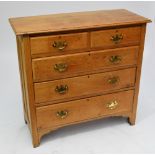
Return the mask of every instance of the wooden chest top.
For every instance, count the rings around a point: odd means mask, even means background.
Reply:
[[[72,13],[54,14],[50,15],[34,16],[29,17],[11,18],[9,20],[11,24],[16,35],[30,34],[34,34],[48,32],[55,32],[71,30],[91,29],[95,28],[106,27],[120,26],[140,24],[150,22],[150,20],[146,18],[139,15],[133,13],[124,9],[118,9],[116,10],[108,10],[100,11],[102,10],[97,11],[81,12]]]

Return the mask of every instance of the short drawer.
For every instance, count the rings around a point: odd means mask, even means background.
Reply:
[[[81,53],[68,55],[58,56],[34,59],[32,60],[33,72],[33,78],[35,82],[39,82],[48,80],[52,80],[65,78],[80,75],[97,72],[98,71],[110,68],[125,66],[131,65],[135,65],[137,61],[139,46],[133,47],[121,48],[109,50],[105,50],[90,52]]]
[[[132,109],[133,95],[134,91],[132,90],[128,90],[130,91],[125,91],[111,94],[93,97],[84,99],[67,102],[58,104],[51,105],[49,106],[39,107],[36,109],[37,121],[37,125],[40,131],[44,129],[53,128],[51,129],[61,126],[70,124],[75,123],[86,120],[93,119],[108,115],[112,115],[119,114],[126,112],[130,112]]]
[[[103,73],[97,74],[93,74],[85,76],[76,77],[72,78],[57,80],[49,82],[36,83],[34,84],[35,94],[35,99],[36,103],[47,102],[55,103],[61,101],[65,101],[69,99],[76,99],[80,97],[84,97],[88,96],[95,94],[102,94],[103,92],[120,89],[123,88],[127,88],[133,86],[134,86],[135,80],[135,68],[129,68],[131,69],[126,69],[110,72]]]
[[[127,28],[123,28],[104,30],[91,32],[91,48],[97,48],[101,47],[106,49],[107,48],[112,48],[126,46],[135,45],[139,45],[140,41],[141,31],[141,27],[131,27]]]
[[[53,35],[49,36],[33,37],[30,38],[31,49],[31,53],[32,55],[37,54],[43,54],[50,53],[50,55],[58,55],[70,53],[74,52],[74,50],[79,50],[86,49],[88,44],[88,42],[87,33],[74,33],[76,34],[71,34]],[[69,52],[70,51],[72,52]]]

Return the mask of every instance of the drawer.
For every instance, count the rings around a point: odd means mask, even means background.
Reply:
[[[41,54],[50,53],[50,55],[60,55],[70,53],[69,51],[74,52],[74,50],[79,50],[86,49],[88,44],[88,42],[87,33],[76,33],[74,34],[53,35],[47,36],[35,37],[31,37],[30,39],[31,49],[31,53],[32,55],[37,54]]]
[[[51,129],[61,126],[73,123],[77,123],[77,122],[86,120],[93,119],[108,115],[112,115],[119,114],[125,112],[130,112],[132,109],[133,93],[134,93],[133,89],[128,91],[124,91],[122,92],[105,95],[88,98],[79,100],[76,100],[68,102],[41,107],[36,108],[37,121],[37,125],[40,130],[44,129],[53,128]]]
[[[124,66],[136,64],[137,60],[139,47],[135,46],[136,47],[121,48],[109,50],[105,50],[90,52],[81,53],[68,55],[58,56],[34,59],[32,60],[33,72],[33,78],[35,82],[50,80],[60,79],[64,78],[69,77],[91,73],[105,69]]]
[[[123,88],[127,88],[133,86],[134,86],[135,80],[135,68],[129,68],[131,69],[127,69],[110,72],[103,73],[97,74],[93,74],[85,76],[76,77],[72,78],[57,80],[49,82],[36,83],[34,84],[35,94],[35,99],[36,103],[45,102],[56,102],[65,101],[69,99],[77,99],[80,97],[88,97],[91,95],[101,94],[106,91],[115,90]]]
[[[140,41],[141,31],[141,27],[128,27],[130,28],[125,28],[113,29],[97,31],[91,32],[91,48],[100,48],[98,47],[105,48],[112,48],[125,46],[134,45],[139,45]]]

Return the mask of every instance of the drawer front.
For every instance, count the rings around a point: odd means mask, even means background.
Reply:
[[[95,118],[112,114],[112,115],[123,112],[130,112],[132,108],[133,95],[134,91],[132,90],[128,90],[130,91],[127,91],[116,93],[105,95],[88,98],[84,99],[67,102],[48,106],[40,107],[36,108],[37,120],[37,125],[39,129],[55,128],[61,126],[81,121]]]
[[[88,42],[87,33],[75,33],[77,34],[72,34],[56,35],[50,36],[36,37],[32,37],[30,38],[31,48],[31,53],[32,55],[37,54],[41,54],[50,53],[50,55],[60,55],[70,53],[69,51],[73,52],[75,50],[79,50],[86,49],[88,44]]]
[[[127,69],[116,71],[103,73],[77,77],[65,79],[48,82],[36,83],[34,84],[35,94],[35,99],[36,103],[44,102],[48,102],[49,101],[54,103],[62,101],[65,101],[69,99],[77,99],[80,97],[90,97],[88,96],[95,94],[93,95],[101,94],[106,91],[114,90],[123,88],[127,88],[133,86],[134,86],[135,80],[135,68],[129,68],[131,69]]]
[[[67,55],[52,57],[33,59],[32,63],[33,69],[33,77],[35,82],[50,80],[60,79],[73,76],[82,75],[110,68],[118,67],[123,66],[132,65],[136,64],[137,60],[138,52],[139,49],[137,45],[134,47],[122,48],[110,50],[104,50],[86,53],[77,54]]]
[[[96,48],[100,47],[105,48],[112,48],[124,46],[134,45],[138,45],[140,42],[141,31],[141,27],[131,27],[127,28],[113,29],[108,30],[104,30],[91,32],[91,48]]]

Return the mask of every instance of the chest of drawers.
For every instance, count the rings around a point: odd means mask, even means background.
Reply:
[[[25,121],[29,127],[32,137],[34,147],[38,146],[43,135],[64,126],[111,116],[122,116],[128,118],[130,124],[135,124],[136,113],[142,60],[146,25],[151,20],[122,9],[120,10],[94,11],[88,12],[70,13],[51,15],[16,18],[10,18],[9,20],[16,35],[18,51],[19,63],[23,100],[24,113]]]

